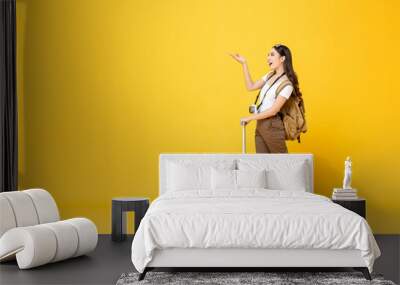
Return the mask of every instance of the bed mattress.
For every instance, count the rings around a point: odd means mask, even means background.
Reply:
[[[308,192],[264,189],[242,189],[238,191],[232,191],[228,189],[215,191],[189,189],[184,191],[168,192],[154,200],[138,228],[132,243],[132,261],[136,269],[140,272],[151,262],[157,250],[171,249],[302,249],[359,250],[362,258],[371,273],[374,261],[381,254],[371,230],[365,219],[333,202],[326,197]]]

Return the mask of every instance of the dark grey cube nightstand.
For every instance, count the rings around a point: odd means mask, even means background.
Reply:
[[[366,218],[366,200],[363,198],[356,198],[358,199],[350,200],[346,200],[332,199],[333,202],[338,204],[345,208],[354,212],[358,214],[364,218]]]
[[[126,212],[131,211],[135,211],[135,231],[136,231],[149,206],[149,198],[133,197],[123,197],[119,198],[112,198],[112,241],[122,241],[126,239]]]

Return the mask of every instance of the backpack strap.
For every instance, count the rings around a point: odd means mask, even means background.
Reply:
[[[278,87],[277,88],[275,94],[275,100],[279,94],[285,87],[289,85],[293,86],[294,85],[290,82],[291,81],[287,79],[283,81],[282,81]]]
[[[273,71],[269,71],[271,72],[267,73],[266,80],[267,81],[276,73]]]

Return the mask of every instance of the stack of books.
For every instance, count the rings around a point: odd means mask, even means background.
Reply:
[[[350,189],[334,188],[332,195],[332,199],[337,200],[353,200],[358,199],[357,192],[357,190],[353,188]]]

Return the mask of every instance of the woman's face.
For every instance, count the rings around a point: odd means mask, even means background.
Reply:
[[[272,48],[268,54],[267,57],[267,62],[270,68],[274,70],[276,70],[281,64],[282,66],[285,57],[280,55],[275,49],[276,48]]]

